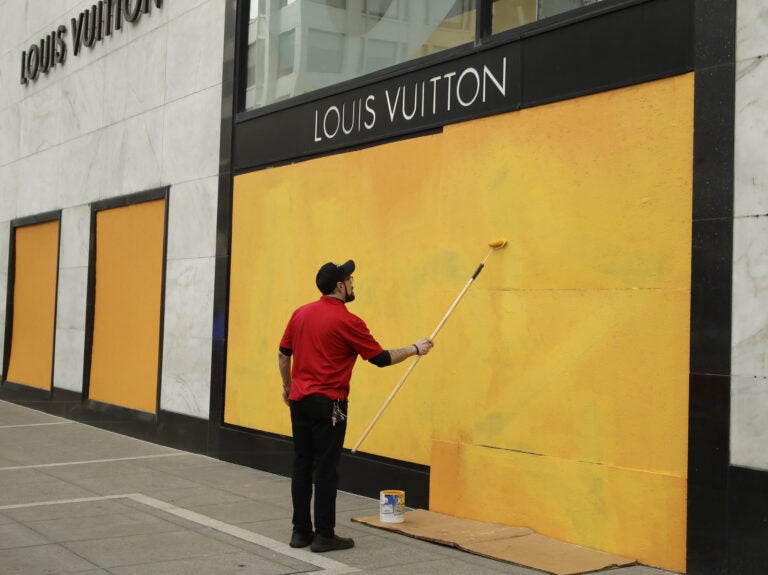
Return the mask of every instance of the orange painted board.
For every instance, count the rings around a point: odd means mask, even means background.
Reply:
[[[685,570],[694,75],[688,74],[452,125],[435,134],[239,175],[234,182],[225,418],[226,423],[290,436],[290,419],[280,397],[275,347],[294,308],[318,297],[313,275],[324,261],[356,259],[356,301],[351,305],[384,348],[396,347],[429,333],[443,316],[487,250],[487,241],[504,236],[510,243],[492,259],[441,332],[435,350],[416,368],[362,445],[364,452],[430,467],[430,508],[437,512],[500,524],[526,525],[558,540],[632,557],[645,564],[680,572]],[[404,372],[405,365],[380,370],[360,360],[352,376],[347,448],[358,438]]]
[[[569,460],[564,458],[454,443],[434,441],[433,446],[433,463],[430,474],[430,509],[436,512],[500,524],[524,525],[556,539],[624,556],[630,556],[645,564],[677,572],[685,572],[686,478],[670,475]]]
[[[96,232],[96,286],[92,356],[88,398],[102,402],[155,414],[157,401],[164,235],[165,225],[165,200],[155,200],[98,212]]]
[[[53,363],[59,240],[59,221],[20,227],[15,230],[15,269],[11,347],[7,380],[17,383],[47,390],[51,390]]]

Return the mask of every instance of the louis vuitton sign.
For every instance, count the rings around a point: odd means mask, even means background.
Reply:
[[[138,24],[143,15],[151,13],[152,7],[162,8],[162,0],[100,0],[89,8],[84,10],[76,17],[71,18],[69,27],[62,24],[24,51],[21,56],[21,64],[20,83],[26,85],[38,79],[41,74],[47,74],[58,66],[65,63],[71,43],[71,50],[74,56],[78,56],[84,47],[91,48],[117,31],[122,30],[124,23]]]

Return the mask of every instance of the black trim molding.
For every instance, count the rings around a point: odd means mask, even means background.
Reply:
[[[735,466],[731,466],[729,474],[728,528],[728,572],[734,574],[764,574],[768,572],[768,472]]]
[[[339,466],[339,489],[378,499],[380,492],[372,487],[380,484],[383,476],[391,489],[401,489],[407,492],[408,503],[410,507],[429,508],[429,467],[378,456],[356,453],[344,449]],[[292,469],[293,450],[291,438],[275,434],[230,426],[223,426],[220,431],[221,444],[219,456],[222,460],[285,476],[290,476]]]
[[[687,572],[693,575],[717,575],[752,571],[732,571],[729,549],[729,479],[731,337],[733,244],[733,184],[736,3],[717,0],[695,0],[695,75],[692,254],[691,291],[688,486],[687,543]]]
[[[693,69],[693,0],[624,0],[592,6],[491,37],[478,46],[468,44],[419,60],[238,116],[234,126],[232,168],[235,173],[341,151],[384,140],[407,137],[454,123],[688,72]],[[240,28],[233,41],[240,49],[233,94],[226,94],[227,101],[233,101],[242,84],[247,30],[243,33],[245,14],[239,13]]]
[[[28,386],[6,383],[0,389],[0,399],[47,413],[124,435],[194,453],[209,455],[207,436],[209,424],[207,420],[160,410],[156,415],[86,399],[80,393],[56,388],[50,393]]]
[[[521,82],[523,89],[522,107],[529,107],[685,73],[693,69],[692,25],[693,9],[691,2],[678,0],[655,0],[604,13],[572,23],[566,20],[563,24],[549,29],[546,34],[525,35],[523,39],[523,75]]]

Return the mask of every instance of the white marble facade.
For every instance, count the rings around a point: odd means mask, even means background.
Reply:
[[[738,0],[737,9],[736,86],[734,180],[735,190],[732,359],[731,400],[731,464],[768,471],[768,341],[768,160],[768,53],[768,4],[763,0]]]
[[[20,53],[62,23],[70,29],[70,19],[92,6],[95,0],[0,0],[0,358],[2,354],[7,290],[10,223],[16,219],[62,209],[54,375],[55,387],[75,391],[82,390],[88,257],[92,202],[170,185],[161,401],[161,409],[207,419],[210,392],[213,298],[225,3],[220,0],[164,0],[160,9],[153,4],[151,12],[74,56],[69,36],[67,61],[27,86],[20,84]]]

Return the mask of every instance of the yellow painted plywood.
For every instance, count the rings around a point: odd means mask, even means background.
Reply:
[[[464,385],[436,386],[434,392],[435,407],[433,436],[445,440],[505,448],[620,466],[637,466],[655,472],[685,474],[687,467],[687,426],[688,387],[685,383],[688,366],[687,341],[690,293],[683,290],[501,290],[488,294],[487,301],[476,297],[464,302],[464,311],[455,318],[451,330],[462,335],[461,339],[446,335],[439,353],[451,358],[451,367]],[[466,341],[484,341],[490,335],[486,348],[465,354]],[[492,315],[509,319],[492,325],[492,334],[486,334],[489,325],[475,319]]]
[[[478,230],[488,227],[509,238],[505,264],[493,266],[499,289],[672,289],[689,288],[692,193],[693,76],[683,76],[446,127],[442,140],[441,186],[434,203],[445,226],[459,238],[474,238]]]
[[[464,444],[436,441],[433,446],[430,493],[436,503],[429,506],[433,511],[483,521],[531,528],[540,533],[580,545],[635,558],[640,562],[682,572],[685,567],[685,550],[686,498],[686,482],[684,477],[669,474],[649,473],[644,470],[618,467]]]
[[[687,471],[688,387],[693,117],[693,76],[684,76],[446,128],[440,197],[459,199],[440,215],[455,229],[470,232],[476,220],[496,221],[511,242],[480,286],[455,323],[441,344],[455,364],[435,394],[440,409],[433,414],[433,438],[456,446],[460,453],[484,453],[482,462],[432,455],[430,508],[467,515],[468,506],[451,507],[456,474],[473,472],[459,492],[465,498],[480,484],[487,495],[471,517],[489,521],[537,520],[539,525],[523,522],[550,536],[635,557],[654,565],[681,571],[685,564],[685,475]],[[525,497],[509,497],[504,473],[506,453],[525,453],[536,466],[517,464],[507,469],[527,492]],[[598,511],[584,504],[593,488],[607,503]],[[597,479],[576,469],[623,470]],[[451,159],[461,154],[467,162],[461,165]]]
[[[431,507],[466,514],[467,507],[453,507],[446,497],[469,497],[478,484],[487,492],[487,502],[474,508],[478,520],[515,524],[514,517],[553,516],[538,532],[622,555],[640,556],[653,565],[675,569],[684,564],[693,133],[693,75],[687,75],[447,127],[443,133],[239,176],[235,180],[225,422],[290,435],[289,416],[281,401],[276,355],[279,340],[292,309],[319,296],[313,280],[323,262],[356,259],[356,300],[349,308],[363,318],[384,347],[396,347],[430,334],[487,251],[488,241],[505,236],[510,244],[493,257],[439,335],[434,351],[419,365],[362,446],[361,451],[432,466]],[[353,376],[347,446],[354,444],[407,366],[378,369],[360,361]],[[593,485],[605,504],[583,516],[581,529],[571,525]],[[540,485],[524,498],[509,497],[504,474],[512,468],[521,486]],[[465,457],[445,458],[433,450],[437,443],[455,445],[463,453],[483,452],[482,463]],[[649,495],[652,504],[610,511],[626,498]],[[530,452],[538,466],[508,463],[512,452]]]
[[[401,347],[429,334],[451,300],[430,301],[431,285],[440,279],[430,267],[413,265],[414,260],[432,256],[430,229],[438,233],[440,222],[426,217],[432,202],[435,175],[420,168],[425,164],[437,165],[440,138],[430,137],[295,165],[252,173],[236,178],[234,191],[232,259],[225,422],[290,435],[288,412],[281,399],[281,384],[277,368],[277,345],[293,309],[320,296],[314,282],[316,271],[326,261],[356,260],[355,287],[358,299],[349,305],[349,310],[361,316],[384,348]],[[371,437],[368,449],[411,461],[428,463],[431,438],[429,387],[423,383],[404,390],[397,407],[385,415],[385,433]],[[353,443],[399,379],[405,364],[381,370],[359,359],[353,375],[347,445]]]
[[[152,413],[156,411],[157,397],[164,231],[165,223],[165,200],[157,200],[101,211],[96,214],[96,288],[89,398],[102,402]]]
[[[11,348],[7,379],[13,382],[47,390],[51,389],[53,364],[59,236],[59,221],[15,228],[15,259]]]

